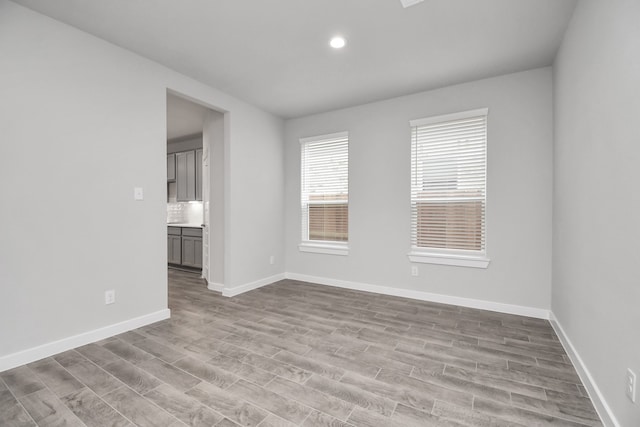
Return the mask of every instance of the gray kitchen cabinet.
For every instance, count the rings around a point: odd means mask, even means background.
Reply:
[[[183,236],[182,239],[182,265],[184,266],[202,268],[202,238],[186,236]]]
[[[173,264],[182,264],[182,251],[181,236],[172,235],[168,235],[168,263]]]
[[[191,267],[202,268],[202,229],[198,228],[182,228],[182,265]]]
[[[203,150],[201,149],[195,150],[195,198],[198,202],[203,200],[202,195],[202,172]]]
[[[176,179],[176,155],[174,154],[168,154],[167,157],[167,181],[170,182],[174,182]]]
[[[191,201],[195,200],[196,187],[195,166],[195,151],[187,151],[185,152],[180,152],[175,154],[176,158],[176,186],[177,196],[176,200],[179,202]]]
[[[168,226],[168,263],[183,266],[197,268],[202,268],[202,229],[198,228],[184,227],[174,227]]]

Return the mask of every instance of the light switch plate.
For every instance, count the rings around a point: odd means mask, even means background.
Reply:
[[[141,187],[135,187],[134,190],[134,200],[142,200],[144,199],[143,190]]]
[[[108,290],[106,291],[105,292],[105,304],[107,305],[114,304],[115,302],[115,290]]]

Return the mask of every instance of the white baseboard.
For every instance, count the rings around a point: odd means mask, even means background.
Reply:
[[[156,322],[170,318],[170,309],[165,309],[159,311],[118,323],[69,337],[11,354],[0,357],[0,372],[4,371],[29,363],[75,348],[141,327]]]
[[[242,285],[231,288],[224,288],[222,291],[222,295],[226,297],[232,297],[273,283],[281,280],[285,279],[285,273],[281,273],[276,275],[262,279]]]
[[[223,292],[224,288],[224,285],[222,284],[217,283],[209,282],[207,286],[208,289],[214,291],[219,292]]]
[[[507,304],[489,301],[437,294],[419,291],[354,282],[340,280],[306,275],[294,273],[284,273],[287,279],[302,281],[343,288],[364,291],[413,299],[461,306],[518,315],[543,319],[549,319],[549,310],[538,308]]]
[[[552,311],[550,313],[550,323],[558,336],[565,350],[569,357],[586,389],[599,416],[605,427],[622,427],[616,418],[591,374],[580,356]]]

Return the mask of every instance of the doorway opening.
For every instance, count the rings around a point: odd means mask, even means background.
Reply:
[[[225,112],[221,112],[173,91],[167,91],[167,232],[168,268],[188,271],[201,276],[206,282],[209,289],[222,292],[224,286],[224,240],[225,120]]]

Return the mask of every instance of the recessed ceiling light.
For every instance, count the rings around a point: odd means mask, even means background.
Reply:
[[[346,45],[346,41],[343,37],[339,36],[336,36],[331,39],[329,45],[330,43],[330,46],[336,49],[338,49],[342,48]]]
[[[402,6],[405,8],[412,6],[421,2],[425,0],[401,0]]]

